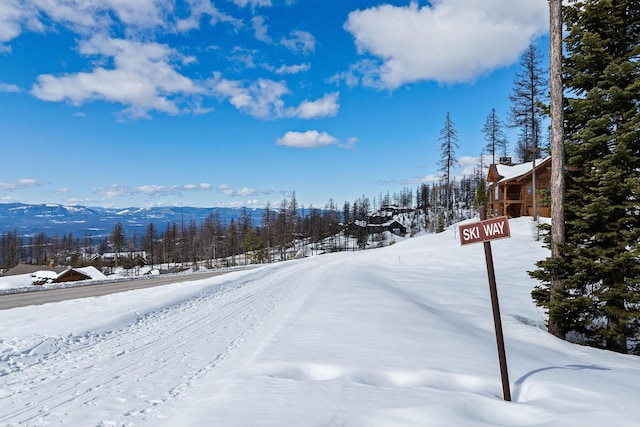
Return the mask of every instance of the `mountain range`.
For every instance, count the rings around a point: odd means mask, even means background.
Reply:
[[[213,212],[218,212],[220,220],[227,223],[232,219],[237,220],[242,214],[244,208],[207,208],[185,207],[117,208],[89,207],[74,205],[9,203],[0,205],[0,234],[16,231],[18,235],[26,237],[36,235],[42,232],[49,236],[62,236],[71,233],[77,237],[90,234],[94,237],[100,237],[109,235],[118,221],[122,224],[127,234],[135,232],[140,236],[144,233],[149,224],[153,222],[158,230],[164,230],[167,223],[175,223],[179,224],[183,221],[187,224],[194,219],[198,225]],[[252,219],[254,225],[259,223],[262,216],[263,209],[252,209],[246,208]]]

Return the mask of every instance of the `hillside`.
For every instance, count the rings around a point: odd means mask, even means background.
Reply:
[[[530,292],[535,283],[525,272],[547,252],[532,237],[534,228],[529,218],[511,220],[511,238],[493,242],[493,247],[513,402],[503,401],[482,245],[460,246],[455,230],[412,238],[377,250],[320,255],[214,278],[96,298],[1,311],[0,352],[0,424],[33,426],[47,424],[118,426],[234,426],[333,425],[377,427],[398,426],[460,426],[629,427],[637,425],[637,385],[640,381],[638,358],[580,346],[556,339],[543,329],[544,316],[531,301]]]

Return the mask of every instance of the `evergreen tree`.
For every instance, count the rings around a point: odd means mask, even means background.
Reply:
[[[565,42],[567,56],[564,69],[565,93],[570,95],[565,111],[566,125],[566,148],[568,171],[566,178],[566,239],[561,258],[550,258],[538,263],[539,269],[531,274],[544,282],[532,292],[537,304],[546,307],[564,332],[577,332],[585,343],[623,353],[627,352],[628,339],[638,339],[640,328],[640,213],[638,205],[640,186],[640,24],[640,9],[636,0],[586,0],[565,6],[565,20],[568,32]],[[560,275],[562,287],[556,291],[555,299],[551,301],[548,283],[552,274]]]
[[[444,125],[440,132],[439,142],[441,140],[440,151],[441,156],[439,161],[440,171],[442,174],[445,197],[445,226],[451,225],[452,221],[452,176],[453,170],[457,164],[456,151],[459,147],[457,142],[458,138],[456,129],[449,112],[447,112]]]
[[[473,201],[473,205],[475,210],[479,210],[480,207],[485,207],[485,209],[488,209],[489,195],[489,191],[487,188],[486,183],[483,177],[480,177],[476,190],[475,195]]]

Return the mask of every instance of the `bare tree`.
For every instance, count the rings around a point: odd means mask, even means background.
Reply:
[[[440,151],[441,155],[439,164],[442,174],[445,196],[445,222],[446,226],[451,225],[452,221],[451,209],[452,201],[452,174],[453,170],[457,164],[456,151],[459,147],[457,143],[458,138],[456,129],[449,112],[447,112],[444,125],[440,132],[439,142],[441,140]]]
[[[492,156],[492,163],[495,164],[496,152],[506,157],[507,149],[507,142],[504,134],[502,121],[501,121],[496,112],[495,108],[492,108],[491,111],[487,117],[482,130],[486,143],[487,141],[486,149]]]
[[[120,222],[117,222],[114,227],[111,234],[111,241],[115,255],[115,267],[117,267],[118,257],[120,252],[125,248],[127,240],[123,226]]]
[[[544,102],[547,92],[548,81],[543,77],[544,71],[541,67],[541,55],[534,45],[530,45],[524,53],[521,62],[521,70],[517,73],[513,92],[510,98],[512,103],[511,116],[513,127],[519,127],[522,131],[518,148],[518,152],[523,162],[532,162],[533,219],[537,221],[536,166],[536,160],[539,156],[540,152],[539,148],[540,120],[544,110]]]

